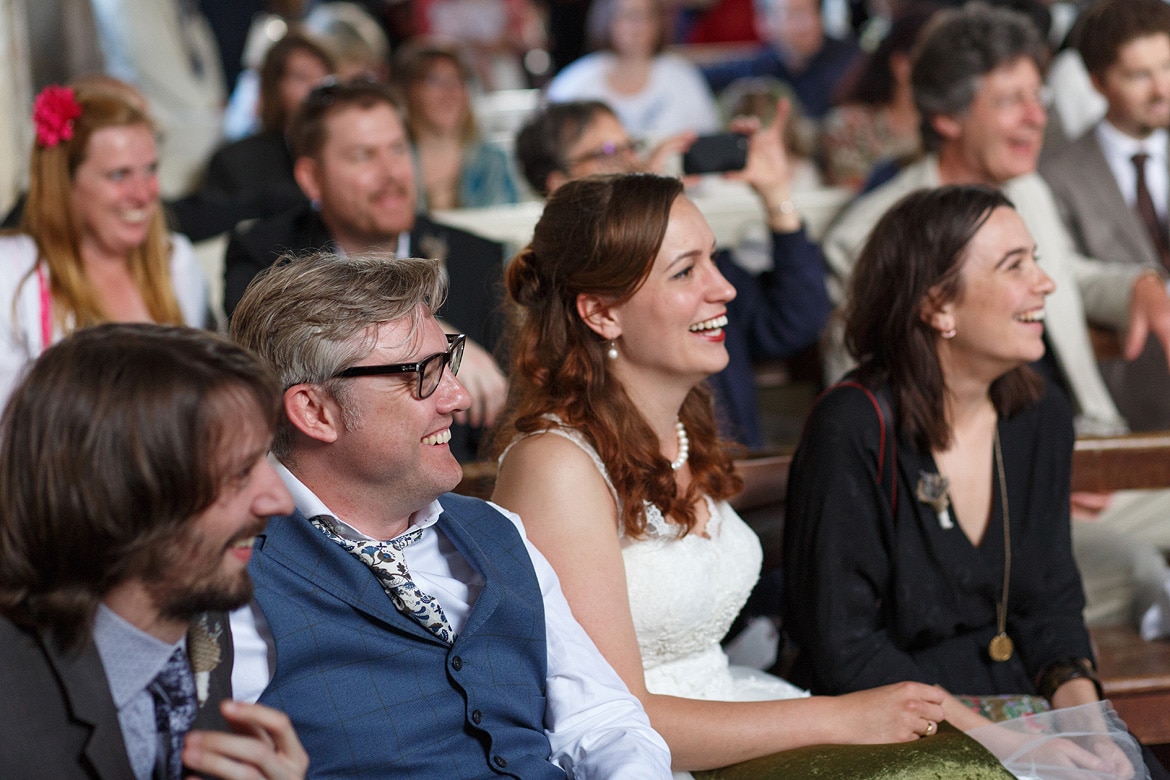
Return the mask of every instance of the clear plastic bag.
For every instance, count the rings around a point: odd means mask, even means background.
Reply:
[[[1022,780],[1149,780],[1150,774],[1143,761],[1140,747],[1108,701],[1089,704],[1030,715],[970,730],[967,734],[982,744],[999,759],[1008,770]]]

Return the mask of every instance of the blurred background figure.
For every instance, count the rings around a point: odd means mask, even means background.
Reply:
[[[107,74],[137,87],[147,99],[161,132],[159,182],[162,192],[169,197],[186,194],[197,186],[209,158],[222,139],[223,109],[227,94],[216,41],[208,24],[195,3],[182,0],[90,0]]]
[[[316,5],[303,21],[303,26],[306,33],[313,36],[331,56],[334,62],[336,76],[340,80],[347,80],[360,75],[370,77],[380,81],[387,81],[390,75],[391,50],[389,41],[383,29],[373,17],[358,4],[350,2],[326,2]]]
[[[578,60],[559,73],[547,87],[549,101],[600,100],[611,106],[628,132],[640,137],[659,138],[684,131],[708,133],[717,129],[720,123],[713,97],[697,68],[677,55],[663,51],[669,41],[667,12],[661,0],[597,0],[591,8],[589,25],[595,51]]]
[[[518,190],[506,153],[480,137],[471,106],[470,92],[473,75],[454,49],[435,44],[421,44],[402,48],[396,61],[395,76],[406,110],[406,126],[415,152],[418,205],[420,211],[486,206],[517,202]]]
[[[719,92],[737,78],[755,76],[773,76],[791,84],[802,106],[809,116],[819,121],[830,108],[838,86],[861,53],[854,41],[829,37],[825,33],[819,0],[755,0],[755,22],[765,45],[749,57],[717,63],[702,69],[712,89]]]
[[[188,242],[182,235],[167,234],[160,205],[155,128],[131,89],[96,85],[80,89],[49,87],[38,96],[33,113],[37,139],[32,154],[29,191],[18,234],[0,238],[0,397],[6,397],[25,364],[62,336],[82,327],[106,321],[144,321],[201,326],[207,322],[206,284]]]
[[[778,102],[783,99],[788,101],[789,111],[783,130],[783,142],[791,170],[791,187],[793,191],[813,189],[823,185],[815,160],[817,129],[815,123],[808,119],[790,87],[778,79],[767,77],[757,77],[736,80],[720,94],[719,101],[723,116],[729,121],[737,117],[753,117],[763,126],[770,125],[775,118]]]
[[[837,106],[826,114],[821,130],[821,146],[826,183],[860,189],[877,163],[884,160],[910,158],[920,153],[919,115],[913,100],[910,81],[910,53],[923,26],[938,7],[934,4],[920,3],[895,18],[888,31],[874,50],[856,63],[840,87]]]
[[[260,70],[258,110],[260,128],[257,133],[223,147],[211,158],[202,189],[231,198],[246,198],[260,195],[284,201],[287,209],[305,198],[293,176],[293,158],[285,137],[288,123],[310,91],[335,70],[332,58],[322,46],[301,32],[290,31],[267,52]]]

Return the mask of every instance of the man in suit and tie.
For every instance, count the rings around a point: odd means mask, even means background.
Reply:
[[[401,116],[388,87],[371,81],[359,80],[348,82],[328,82],[312,90],[289,125],[288,138],[295,157],[294,177],[310,201],[287,213],[253,223],[232,235],[225,256],[225,308],[229,319],[251,280],[284,254],[326,249],[342,254],[379,252],[441,260],[449,280],[450,297],[437,313],[448,331],[467,334],[465,378],[473,402],[468,410],[458,415],[458,421],[451,447],[461,461],[475,458],[482,428],[490,426],[506,397],[506,379],[489,353],[497,346],[503,327],[503,245],[433,221],[416,211],[417,195],[413,155]]]
[[[669,778],[669,752],[640,707],[573,617],[550,565],[526,539],[519,518],[481,500],[450,494],[463,474],[448,445],[453,417],[470,402],[458,378],[465,338],[444,333],[432,313],[442,302],[444,276],[432,260],[319,253],[274,267],[248,288],[232,320],[232,336],[271,365],[284,388],[283,415],[272,447],[280,475],[294,497],[296,512],[274,520],[257,542],[250,568],[271,647],[266,650],[252,625],[233,623],[235,641],[259,650],[235,656],[237,690],[289,713],[316,771],[333,777],[488,778]]]
[[[1170,6],[1162,0],[1099,0],[1082,13],[1072,37],[1095,87],[1107,101],[1107,116],[1088,131],[1043,160],[1039,169],[1054,193],[1058,207],[1080,252],[1105,260],[1163,270],[1170,261],[1170,244],[1167,233],[1167,207],[1170,202],[1170,167],[1167,130],[1170,126]],[[1150,338],[1136,362],[1118,359],[1103,361],[1102,372],[1118,406],[1134,430],[1170,429],[1170,381],[1165,353],[1156,339]]]
[[[303,778],[308,762],[287,717],[269,707],[230,701],[230,637],[224,612],[248,601],[252,587],[246,568],[252,541],[270,514],[288,511],[292,500],[265,458],[277,412],[275,381],[256,359],[225,340],[200,331],[156,325],[105,325],[83,330],[43,353],[11,398],[0,424],[0,773],[6,778],[178,780],[192,771],[223,777]]]

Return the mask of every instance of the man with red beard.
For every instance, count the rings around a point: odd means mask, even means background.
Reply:
[[[1019,312],[1020,321],[1045,318],[1046,355],[1034,366],[1073,400],[1078,434],[1120,433],[1128,430],[1097,367],[1086,324],[1089,320],[1127,333],[1126,357],[1136,358],[1150,333],[1164,345],[1170,344],[1170,300],[1159,275],[1134,263],[1105,262],[1080,255],[1063,223],[1051,190],[1036,172],[1047,117],[1042,98],[1041,66],[1047,54],[1041,37],[1027,17],[1009,10],[976,3],[938,13],[923,31],[912,57],[911,81],[928,154],[882,186],[852,204],[826,236],[823,247],[830,270],[829,293],[841,306],[851,270],[874,224],[895,203],[912,190],[950,184],[981,184],[1002,189],[1013,203],[1035,241],[1045,271],[1057,285],[1043,312]],[[1170,491],[1119,495],[1073,494],[1073,516],[1094,521],[1073,523],[1074,550],[1086,590],[1086,620],[1092,625],[1130,621],[1141,615],[1159,591],[1163,569],[1153,548],[1128,534],[1135,518],[1151,518],[1170,548],[1170,524],[1160,521],[1170,514]],[[826,372],[832,381],[843,375],[850,365],[838,329],[827,338]]]
[[[261,220],[233,234],[226,252],[224,301],[229,319],[253,278],[283,255],[323,249],[347,255],[381,253],[441,260],[449,280],[449,298],[437,314],[449,331],[467,334],[463,379],[472,398],[472,406],[459,416],[450,448],[461,461],[475,458],[480,430],[491,425],[507,394],[503,375],[489,353],[496,347],[502,332],[503,245],[451,227],[440,225],[415,212],[417,201],[413,156],[401,117],[391,92],[383,85],[362,79],[349,82],[328,82],[310,92],[287,132],[295,158],[294,176],[311,202],[283,215]]]
[[[265,706],[230,701],[231,646],[225,611],[244,605],[253,593],[247,569],[253,538],[263,530],[268,516],[289,511],[292,501],[266,457],[277,413],[276,381],[250,354],[218,337],[191,329],[140,324],[103,325],[81,331],[43,353],[12,397],[0,422],[0,765],[6,778],[179,779],[193,771],[220,777],[302,778],[309,762],[286,715]]]

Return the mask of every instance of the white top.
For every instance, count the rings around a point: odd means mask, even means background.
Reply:
[[[527,538],[519,516],[491,504],[516,526],[528,551],[543,595],[548,646],[545,728],[551,747],[551,762],[563,768],[571,778],[670,778],[669,748],[651,727],[647,715],[572,615],[551,565]],[[482,578],[434,525],[443,509],[437,500],[411,518],[410,527],[426,529],[419,540],[403,551],[413,579],[422,591],[436,597],[456,634],[461,630],[483,585]],[[270,680],[268,638],[258,633],[251,611],[246,607],[231,614],[235,658],[232,677],[233,693],[238,700],[256,701]],[[300,512],[308,517],[324,514],[337,517],[318,497],[279,462],[273,462]],[[367,538],[351,528],[353,538]]]
[[[710,517],[703,534],[695,533],[680,536],[681,526],[669,523],[655,505],[645,504],[646,538],[621,537],[622,555],[627,578],[627,589],[647,687],[652,693],[704,700],[737,701],[775,700],[808,696],[807,692],[781,679],[750,668],[731,666],[720,644],[756,584],[762,562],[762,549],[757,536],[726,501],[716,502],[706,496]],[[560,425],[542,432],[561,436],[575,444],[589,456],[608,487],[620,513],[621,502],[597,452],[578,430]]]
[[[1147,188],[1150,193],[1157,212],[1162,219],[1166,220],[1167,204],[1170,199],[1170,167],[1167,156],[1168,139],[1170,135],[1166,129],[1158,129],[1145,139],[1134,138],[1120,131],[1106,119],[1096,126],[1095,132],[1100,148],[1126,202],[1131,209],[1136,208],[1136,189],[1137,181],[1136,168],[1131,158],[1141,152],[1150,156],[1145,165],[1145,176]]]
[[[720,117],[710,90],[698,69],[691,63],[673,54],[663,53],[654,58],[646,87],[639,94],[627,95],[614,92],[606,82],[606,75],[617,59],[612,52],[600,51],[585,56],[573,62],[556,76],[547,88],[547,96],[550,102],[563,102],[579,100],[602,100],[612,108],[627,131],[634,136],[658,138],[689,130],[699,133],[709,133],[720,129]]]
[[[5,403],[26,366],[45,349],[41,326],[41,291],[34,268],[38,254],[35,242],[29,235],[0,236],[0,404]],[[208,314],[207,285],[188,238],[178,234],[171,234],[170,270],[173,288],[185,323],[194,327],[206,327]],[[61,339],[63,334],[54,322],[53,343]],[[48,268],[42,264],[47,280]]]

